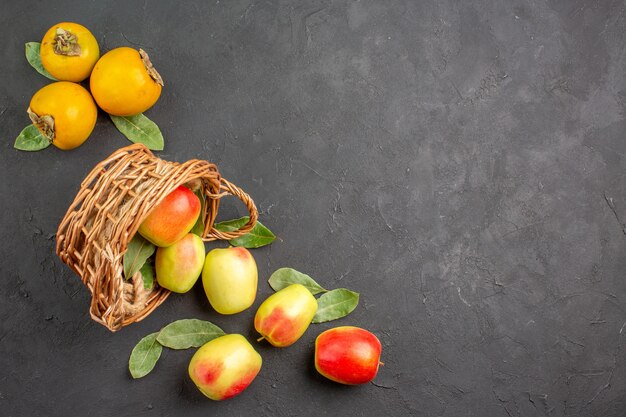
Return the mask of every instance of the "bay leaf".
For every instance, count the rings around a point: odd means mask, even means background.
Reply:
[[[148,259],[140,269],[141,274],[143,279],[145,289],[149,289],[153,287],[154,283],[154,279],[155,271],[153,263]]]
[[[156,248],[153,244],[145,239],[138,233],[136,233],[131,240],[128,245],[126,253],[124,255],[123,261],[124,275],[127,280],[129,279],[138,271],[143,267],[149,257],[155,252]]]
[[[327,292],[327,290],[322,287],[314,280],[309,276],[294,269],[290,268],[280,268],[271,275],[268,282],[275,291],[278,291],[292,284],[300,284],[304,286],[314,295],[323,292]]]
[[[143,114],[136,114],[138,115],[126,116],[121,116],[109,115],[118,130],[132,142],[144,144],[151,150],[163,150],[164,144],[164,140],[161,131],[157,125]]]
[[[171,323],[164,327],[159,333],[157,339],[159,343],[164,346],[173,349],[186,349],[192,347],[199,347],[212,340],[225,334],[222,329],[210,322],[196,319],[183,319]]]
[[[224,232],[232,232],[237,230],[247,223],[249,220],[249,216],[245,216],[238,219],[234,219],[221,222],[213,224],[217,230]]]
[[[158,331],[142,338],[132,351],[129,360],[129,370],[133,378],[140,378],[151,372],[159,358],[162,352],[162,345],[157,340]]]
[[[254,227],[249,232],[244,235],[228,241],[233,246],[238,246],[248,248],[258,248],[272,243],[277,237],[266,227],[259,221],[257,221]],[[230,220],[214,224],[214,227],[218,230],[224,232],[231,232],[237,230],[246,224],[249,220],[249,216],[245,216],[238,219]]]
[[[196,196],[199,198],[201,205],[200,215],[199,215],[197,220],[194,226],[191,230],[191,232],[201,237],[205,227],[203,218],[204,208],[206,203],[202,188],[201,188],[195,192]]]
[[[318,298],[318,309],[311,323],[320,323],[335,320],[344,317],[353,311],[357,307],[359,299],[359,294],[344,288],[339,288],[327,292]]]
[[[40,48],[40,42],[29,42],[25,44],[25,52],[26,58],[30,65],[38,72],[53,81],[57,81],[43,66],[41,61]]]
[[[37,128],[37,127],[31,124],[24,128],[18,136],[15,141],[14,148],[19,150],[28,151],[38,151],[47,148],[51,143]]]

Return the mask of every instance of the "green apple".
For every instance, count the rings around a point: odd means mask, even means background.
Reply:
[[[156,252],[155,269],[157,281],[160,286],[174,292],[181,293],[185,293],[191,289],[201,274],[204,262],[205,252],[204,244],[201,238],[194,234],[190,233],[172,245],[167,247],[159,247]]]
[[[258,282],[258,273],[256,263],[251,253],[243,247],[216,248],[207,253],[202,274],[202,280],[206,295],[211,305],[220,314],[233,314],[238,313],[250,307],[255,300]]]

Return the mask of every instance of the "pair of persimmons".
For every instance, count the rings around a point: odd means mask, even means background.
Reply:
[[[28,112],[32,122],[47,139],[59,149],[68,150],[80,146],[89,136],[93,130],[97,117],[97,105],[107,113],[116,116],[129,116],[141,113],[151,107],[159,98],[163,84],[161,77],[152,65],[145,51],[126,47],[122,47],[111,50],[101,57],[98,44],[92,33],[82,25],[68,22],[64,22],[53,26],[46,33],[40,45],[41,64],[50,75],[60,81],[48,85],[36,92],[31,100]],[[89,77],[91,94],[78,83]]]

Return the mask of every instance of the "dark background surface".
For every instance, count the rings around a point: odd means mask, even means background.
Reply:
[[[292,416],[626,416],[626,180],[626,4],[622,1],[307,1],[221,1],[3,2],[0,17],[4,35],[0,55],[0,120],[3,136],[0,166],[1,255],[0,260],[0,411],[7,416],[145,416],[153,415]],[[14,139],[28,121],[25,110],[33,93],[49,82],[30,68],[24,57],[24,42],[39,41],[50,25],[66,20],[82,23],[94,32],[103,51],[125,44],[146,49],[166,83],[160,102],[146,114],[161,126],[167,146],[159,155],[167,160],[207,159],[218,164],[223,175],[252,194],[261,211],[261,220],[280,237],[272,246],[253,251],[260,271],[260,291],[253,309],[232,317],[220,316],[211,310],[199,286],[186,296],[172,296],[146,320],[114,334],[89,319],[89,291],[54,254],[54,232],[90,167],[127,143],[103,114],[89,140],[78,150],[25,153],[12,149]],[[187,377],[186,368],[193,351],[165,351],[152,374],[133,381],[126,370],[130,350],[141,337],[176,319],[193,317],[211,320],[228,331],[254,337],[251,321],[257,305],[272,292],[266,281],[272,271],[286,265],[308,273],[327,287],[347,287],[362,293],[359,308],[342,321],[312,326],[295,346],[281,350],[258,344],[265,363],[259,376],[243,395],[220,404],[204,398]],[[349,389],[318,377],[312,365],[313,340],[323,330],[339,324],[361,325],[382,339],[384,365],[374,383]],[[230,199],[222,204],[221,220],[245,215],[245,208]]]

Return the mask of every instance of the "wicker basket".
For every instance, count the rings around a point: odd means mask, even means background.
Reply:
[[[139,272],[126,281],[123,275],[123,257],[129,242],[150,210],[174,189],[184,184],[196,191],[200,189],[205,197],[203,216],[205,226],[202,235],[204,241],[223,239],[229,240],[247,233],[255,224],[259,214],[251,197],[239,188],[221,177],[215,165],[204,160],[191,160],[181,164],[162,160],[153,155],[145,146],[136,144],[120,149],[96,166],[83,181],[77,195],[60,224],[56,237],[57,241],[56,250],[60,259],[76,272],[92,294],[90,312],[92,319],[113,331],[144,318],[166,299],[170,292],[156,284],[150,289],[144,289],[143,280]],[[213,227],[221,198],[228,195],[235,195],[245,204],[250,214],[250,221],[238,230],[231,232],[220,232]]]

